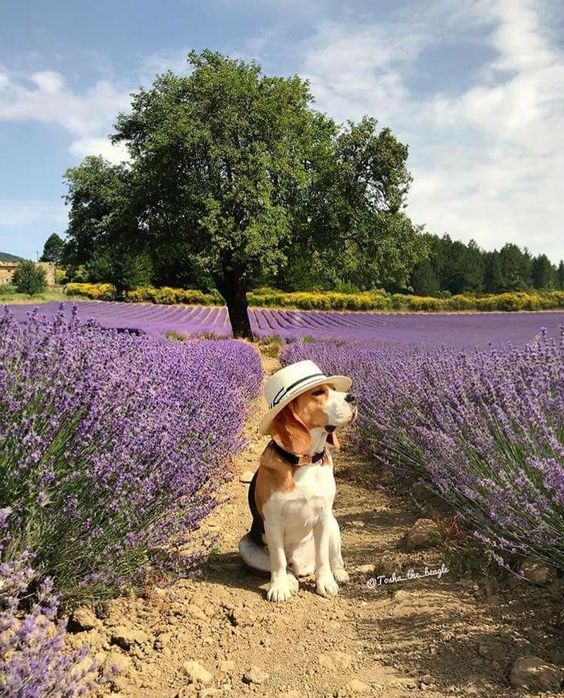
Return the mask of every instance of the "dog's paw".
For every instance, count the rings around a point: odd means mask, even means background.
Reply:
[[[325,597],[330,597],[338,595],[339,588],[332,573],[323,576],[316,579],[316,589],[318,594]]]
[[[342,584],[347,583],[350,579],[348,574],[344,568],[335,568],[332,570],[334,578],[337,583]]]
[[[292,591],[293,594],[297,593],[299,589],[299,582],[295,575],[289,572],[287,575]]]
[[[286,575],[271,581],[267,593],[267,600],[275,602],[280,602],[288,600],[297,590],[297,581],[293,575]]]

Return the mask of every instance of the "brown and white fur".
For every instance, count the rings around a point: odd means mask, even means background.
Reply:
[[[293,465],[270,444],[263,453],[249,493],[249,502],[254,519],[251,531],[240,540],[239,552],[246,565],[259,572],[270,572],[271,579],[267,594],[268,600],[279,602],[289,599],[299,588],[298,577],[315,574],[317,592],[324,597],[338,594],[338,584],[348,581],[341,553],[340,530],[332,511],[335,493],[332,456],[325,443],[338,446],[336,435],[327,431],[326,427],[333,428],[351,423],[357,415],[354,399],[350,394],[334,390],[332,386],[326,384],[312,389],[298,396],[275,417],[271,430],[272,439],[285,450],[307,461],[315,454],[326,450],[322,461]]]

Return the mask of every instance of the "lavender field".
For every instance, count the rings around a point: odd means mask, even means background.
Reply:
[[[253,331],[258,337],[277,336],[290,341],[305,336],[320,339],[370,340],[380,344],[425,347],[441,345],[449,346],[478,347],[509,342],[521,345],[531,340],[544,326],[549,337],[557,337],[564,322],[564,312],[555,312],[440,314],[396,314],[308,311],[252,308],[250,312]],[[77,302],[79,317],[84,320],[92,319],[109,328],[137,329],[145,333],[157,335],[175,331],[187,337],[209,334],[225,337],[230,336],[231,330],[226,308],[199,306],[170,306],[147,304],[100,302]],[[17,320],[25,321],[32,308],[28,305],[14,305],[10,307]],[[47,303],[38,305],[40,313],[49,316],[57,315],[59,303]],[[69,316],[75,304],[68,302],[64,304],[65,312]]]

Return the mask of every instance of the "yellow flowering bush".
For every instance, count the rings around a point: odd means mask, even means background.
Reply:
[[[106,283],[95,284],[87,283],[67,283],[64,290],[67,295],[72,295],[83,296],[95,300],[114,300],[116,295],[116,289],[112,284]]]
[[[282,307],[309,310],[436,312],[471,311],[506,311],[543,310],[564,308],[564,291],[545,291],[513,292],[494,295],[471,295],[461,294],[446,298],[426,297],[403,294],[390,294],[383,291],[370,291],[354,293],[347,293],[328,291],[296,292],[285,292],[268,288],[259,288],[247,293],[249,305],[257,307]],[[132,303],[139,302],[163,304],[224,305],[218,293],[204,293],[198,290],[145,286],[127,292],[125,300]],[[66,294],[83,296],[96,300],[116,300],[115,288],[110,284],[70,283],[65,286]]]

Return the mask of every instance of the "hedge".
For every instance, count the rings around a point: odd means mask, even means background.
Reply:
[[[564,291],[545,291],[515,292],[492,295],[457,295],[447,298],[426,297],[403,294],[389,294],[384,291],[374,291],[354,293],[324,292],[285,292],[267,288],[261,288],[247,293],[249,305],[259,307],[280,307],[322,310],[432,312],[548,310],[564,308]],[[162,304],[224,305],[218,293],[204,293],[200,291],[171,288],[141,287],[126,293],[125,300],[129,302],[146,302]],[[66,294],[83,296],[96,300],[116,300],[116,289],[110,284],[68,283],[65,288]]]

